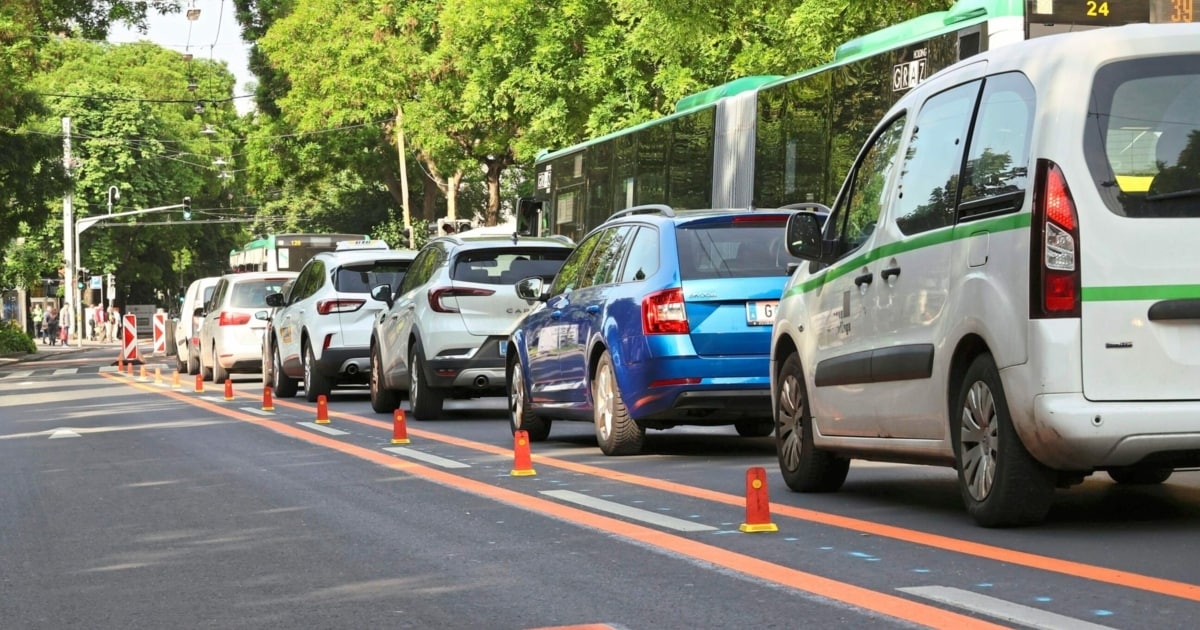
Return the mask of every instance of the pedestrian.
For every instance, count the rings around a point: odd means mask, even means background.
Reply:
[[[56,345],[59,328],[58,313],[56,309],[53,305],[49,305],[44,313],[43,322],[43,344],[47,344],[52,346]]]
[[[98,303],[93,307],[92,319],[94,320],[95,334],[95,340],[100,341],[107,341],[106,332],[106,325],[107,313],[102,303]]]
[[[122,321],[120,311],[114,301],[110,300],[110,306],[108,311],[108,315],[106,323],[106,329],[108,333],[109,342],[119,341],[122,335]]]
[[[59,312],[59,329],[57,337],[59,341],[61,341],[64,346],[68,345],[72,331],[73,317],[73,313],[69,302],[65,302]]]
[[[40,303],[33,309],[32,318],[34,331],[37,336],[38,340],[44,343],[44,332],[43,328],[44,312]]]

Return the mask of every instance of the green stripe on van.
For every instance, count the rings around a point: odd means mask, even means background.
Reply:
[[[948,243],[970,237],[981,232],[994,233],[1030,227],[1032,214],[1025,212],[958,224],[951,229],[939,229],[885,245],[839,262],[824,273],[792,286],[784,293],[784,299],[816,289],[827,283],[851,272],[855,272],[864,265],[879,259],[926,247]]]
[[[1081,292],[1082,300],[1088,302],[1157,300],[1200,298],[1200,285],[1193,284],[1189,285],[1118,286],[1100,287],[1082,287]]]

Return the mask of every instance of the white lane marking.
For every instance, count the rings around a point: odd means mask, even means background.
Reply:
[[[628,518],[679,531],[691,532],[714,531],[718,528],[688,520],[671,517],[659,513],[632,507],[618,503],[567,490],[548,490],[540,493],[564,501],[592,508],[600,511],[618,515]]]
[[[348,432],[327,426],[310,422],[299,422],[296,424],[331,435],[348,435]]]
[[[52,374],[54,376],[66,375],[70,374],[74,374],[78,372],[78,368],[60,368],[54,370]]]
[[[1113,630],[1112,628],[1067,616],[969,591],[945,586],[900,587],[899,591],[977,613],[1001,619],[1028,627],[1050,630]]]
[[[115,366],[101,366],[98,371],[98,373],[114,373],[118,371],[118,368]]]
[[[220,403],[225,401],[223,397],[210,396],[204,395],[206,396],[200,396],[201,399],[209,402]]]
[[[50,434],[48,439],[75,438],[82,437],[79,433],[69,429],[56,429]]]
[[[445,458],[409,448],[405,447],[388,447],[383,450],[408,458],[425,462],[445,468],[471,468],[469,464]]]
[[[35,373],[30,370],[23,370],[21,371],[17,371],[11,372],[7,377],[17,379],[20,378],[27,378],[33,375]]]
[[[247,407],[241,407],[240,410],[262,416],[275,416],[274,412],[270,411],[266,411],[259,408]]]

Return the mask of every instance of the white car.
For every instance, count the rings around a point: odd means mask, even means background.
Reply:
[[[266,300],[267,295],[278,292],[287,281],[297,276],[296,272],[253,272],[229,274],[220,277],[211,297],[205,305],[194,312],[201,317],[199,358],[201,374],[206,381],[222,382],[232,373],[255,373],[261,370],[262,335],[267,325],[269,310]]]
[[[302,382],[306,400],[313,401],[342,384],[366,384],[369,367],[369,342],[373,322],[385,305],[369,298],[371,288],[384,284],[398,286],[416,255],[413,250],[391,250],[382,240],[340,244],[337,251],[319,253],[306,263],[287,297],[281,294],[268,296],[267,304],[278,308],[271,317],[270,336],[265,338],[262,357],[267,370],[263,378],[280,398],[296,395],[298,385]]]
[[[211,298],[214,288],[219,280],[219,276],[199,278],[191,283],[185,293],[175,330],[175,343],[177,347],[177,371],[191,375],[198,374],[200,370],[199,353],[200,341],[199,337],[201,318],[195,315],[196,309],[202,306]]]
[[[812,214],[789,218],[786,241],[792,254],[813,261],[799,266],[786,287],[773,329],[771,374],[778,457],[784,480],[794,491],[837,491],[853,458],[929,463],[956,467],[966,509],[981,526],[1008,526],[1039,522],[1051,507],[1056,488],[1076,484],[1095,471],[1105,471],[1116,483],[1162,483],[1177,469],[1200,464],[1200,240],[1200,23],[1105,28],[1026,41],[979,54],[929,78],[895,104],[856,159],[824,229]]]
[[[433,419],[440,415],[445,397],[506,396],[505,355],[508,336],[515,323],[534,307],[516,294],[515,283],[523,278],[539,276],[549,283],[574,247],[567,237],[521,238],[514,236],[450,236],[432,239],[421,250],[398,289],[391,286],[376,287],[371,296],[389,306],[376,320],[370,339],[371,403],[376,412],[391,412],[398,406],[398,390],[407,390],[414,419]]]

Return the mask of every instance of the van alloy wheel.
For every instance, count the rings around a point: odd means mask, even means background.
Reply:
[[[775,433],[778,459],[783,478],[790,489],[801,492],[830,492],[838,490],[844,484],[849,468],[849,459],[816,448],[812,432],[812,419],[810,414],[804,376],[798,356],[793,353],[784,361],[774,385],[778,390],[776,397],[778,407],[775,411]]]

